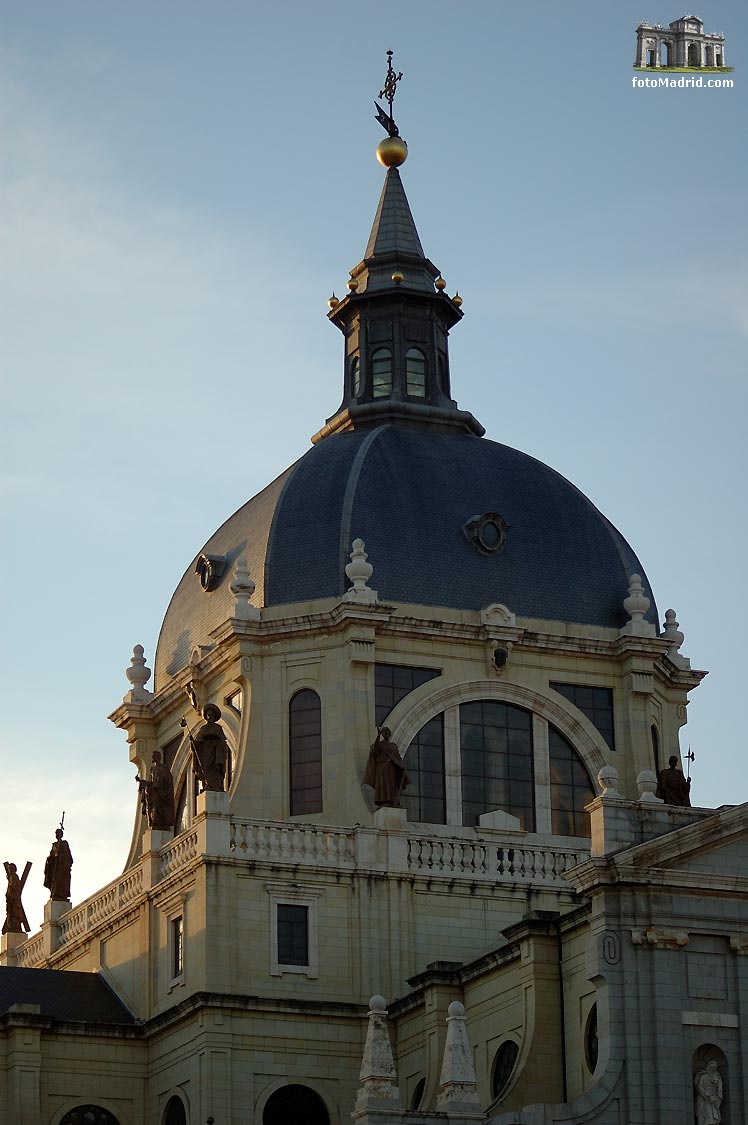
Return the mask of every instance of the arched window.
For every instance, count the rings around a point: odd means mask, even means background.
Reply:
[[[351,385],[352,394],[355,398],[361,393],[361,377],[360,360],[358,356],[354,356],[350,363]]]
[[[406,394],[411,397],[424,398],[426,394],[426,358],[423,352],[417,348],[409,348],[406,353]]]
[[[502,810],[520,819],[522,830],[535,831],[532,717],[530,713],[516,706],[488,700],[478,700],[460,705],[460,736],[462,767],[463,825],[477,826],[480,814],[494,810]]]
[[[374,398],[389,396],[392,392],[392,354],[389,348],[378,348],[373,354],[371,359],[372,375],[372,394]]]
[[[421,1077],[414,1088],[410,1101],[409,1107],[412,1112],[420,1108],[425,1090],[426,1082],[426,1077]]]
[[[292,1122],[302,1122],[306,1125],[330,1125],[329,1114],[321,1097],[310,1088],[299,1084],[291,1084],[282,1087],[274,1092],[265,1104],[262,1121],[263,1125],[288,1125]]]
[[[442,824],[446,823],[445,772],[444,759],[444,715],[435,716],[421,728],[409,745],[404,759],[410,782],[400,799],[405,806],[409,821]]]
[[[493,1101],[499,1099],[504,1092],[508,1084],[515,1067],[519,1052],[519,1045],[514,1040],[505,1040],[500,1046],[495,1057],[492,1070],[491,1089]]]
[[[591,836],[589,815],[584,808],[595,798],[595,791],[586,769],[577,753],[568,741],[554,727],[549,727],[549,746],[551,789],[552,830],[554,834],[576,836]]]
[[[321,702],[316,692],[305,688],[292,697],[289,708],[290,803],[290,812],[292,816],[296,815],[322,812],[322,756],[321,733]]]
[[[597,1003],[593,1003],[588,1015],[585,1028],[584,1040],[585,1060],[590,1073],[594,1074],[597,1066],[599,1050],[598,1029],[598,1020]]]
[[[118,1125],[118,1120],[108,1111],[99,1106],[91,1104],[80,1105],[66,1113],[62,1119],[59,1125]]]
[[[655,772],[659,774],[661,768],[660,761],[659,738],[658,732],[654,723],[651,727],[651,738]]]
[[[184,1105],[180,1097],[173,1095],[167,1104],[163,1120],[163,1125],[187,1125],[187,1118]]]

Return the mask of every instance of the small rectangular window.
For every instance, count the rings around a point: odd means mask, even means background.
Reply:
[[[183,917],[180,916],[171,920],[171,951],[172,979],[182,975],[184,971],[184,938]]]
[[[288,965],[307,966],[309,962],[309,936],[308,907],[301,905],[279,904],[277,906],[277,927],[278,961],[279,965]]]

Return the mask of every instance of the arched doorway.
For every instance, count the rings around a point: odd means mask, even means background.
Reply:
[[[184,1105],[180,1097],[174,1095],[169,1100],[166,1107],[163,1119],[163,1125],[187,1125],[187,1118]]]
[[[120,1125],[113,1114],[99,1106],[91,1104],[78,1106],[67,1112],[61,1120],[60,1125]]]
[[[671,67],[671,50],[670,43],[666,41],[661,41],[660,48],[660,63],[662,67]]]
[[[263,1112],[262,1125],[287,1125],[291,1122],[302,1122],[306,1125],[330,1125],[330,1118],[324,1103],[320,1096],[310,1088],[299,1084],[290,1084],[277,1089],[267,1101]]]
[[[688,67],[701,67],[701,49],[700,44],[691,42],[688,47]]]

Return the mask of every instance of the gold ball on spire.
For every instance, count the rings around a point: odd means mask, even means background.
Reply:
[[[408,147],[404,140],[398,136],[388,136],[380,142],[376,150],[377,159],[384,167],[399,166],[403,164],[407,158],[408,152]]]

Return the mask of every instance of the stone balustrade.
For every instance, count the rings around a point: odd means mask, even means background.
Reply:
[[[24,968],[36,967],[43,959],[43,935],[39,933],[22,945],[18,947],[15,953],[15,963],[17,967]]]
[[[198,836],[196,831],[188,831],[175,838],[161,849],[159,865],[159,875],[160,879],[166,878],[183,867],[198,855]]]
[[[259,861],[310,865],[350,870],[355,869],[355,831],[351,830],[324,826],[291,824],[280,822],[237,820],[232,818],[230,829],[230,845],[235,854]]]
[[[521,837],[509,847],[505,834],[500,842],[482,835],[480,830],[437,826],[433,832],[418,833],[403,820],[402,830],[388,831],[372,826],[343,827],[278,821],[272,822],[231,817],[220,856],[270,865],[364,874],[374,871],[428,878],[566,887],[564,873],[589,858],[590,851],[577,841],[566,845]],[[156,875],[151,883],[143,876],[148,855],[137,865],[59,918],[53,950],[67,948],[147,894],[150,887],[183,870],[205,852],[213,853],[198,819],[196,826],[164,844],[153,856]],[[17,949],[13,962],[21,967],[33,967],[46,961],[42,932]]]
[[[520,846],[511,847],[480,841],[408,836],[408,868],[412,873],[460,878],[486,879],[490,881],[564,886],[563,873],[589,858],[589,850],[584,851],[573,847],[566,848],[525,842]]]

